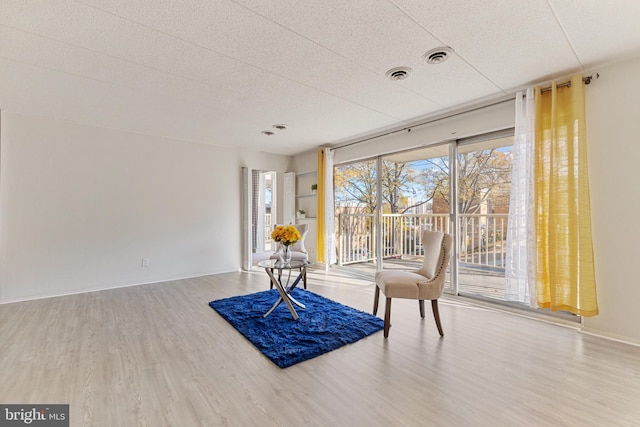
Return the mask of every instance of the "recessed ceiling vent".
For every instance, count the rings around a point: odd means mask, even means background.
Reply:
[[[273,136],[275,133],[271,131],[265,130],[266,131],[262,131],[261,133],[268,136]]]
[[[273,127],[274,128],[278,130],[284,130],[288,129],[288,126],[285,124],[274,124]]]
[[[427,52],[423,55],[424,60],[429,64],[436,65],[434,64],[439,64],[446,61],[450,57],[453,52],[452,48],[446,47],[440,47],[431,50]]]
[[[393,81],[397,81],[406,79],[409,75],[411,73],[412,69],[408,67],[395,67],[397,68],[393,68],[386,72],[386,77]]]

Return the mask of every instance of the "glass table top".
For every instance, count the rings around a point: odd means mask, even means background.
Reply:
[[[311,265],[310,261],[298,260],[293,260],[286,264],[283,261],[275,259],[268,260],[262,261],[258,263],[258,267],[264,268],[287,269],[297,269]]]

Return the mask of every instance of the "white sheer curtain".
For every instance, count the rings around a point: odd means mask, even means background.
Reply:
[[[533,183],[534,123],[535,114],[533,89],[529,88],[526,93],[520,92],[516,95],[516,109],[512,179],[507,236],[505,275],[506,285],[506,300],[524,303],[532,307],[536,307],[535,283],[535,273],[536,245],[534,231],[534,221],[533,210],[534,204]]]
[[[259,175],[257,191],[258,191],[257,199],[258,205],[256,213],[256,250],[254,251],[260,253],[265,251],[265,238],[264,234],[265,226],[265,214],[266,210],[265,191],[265,173],[261,172]]]
[[[324,219],[325,251],[327,252],[325,258],[328,265],[337,263],[336,247],[335,224],[333,176],[334,152],[329,148],[324,148]]]

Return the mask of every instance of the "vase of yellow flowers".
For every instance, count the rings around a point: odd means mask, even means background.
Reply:
[[[282,245],[281,249],[279,252],[280,257],[285,264],[289,264],[291,260],[291,256],[290,245],[294,244],[302,238],[298,230],[294,225],[289,225],[285,226],[279,225],[281,226],[276,226],[271,236],[274,240]]]

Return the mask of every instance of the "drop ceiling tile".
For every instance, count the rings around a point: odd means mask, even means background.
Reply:
[[[289,154],[308,150],[348,134],[359,133],[374,127],[391,126],[398,121],[385,115],[310,89],[300,92],[297,97],[287,96],[287,100],[256,102],[228,97],[212,105],[203,105],[186,98],[177,98],[164,93],[137,90],[88,79],[79,79],[71,75],[0,58],[0,109],[21,113],[70,120],[91,125],[212,144],[256,147],[263,147],[264,140],[259,132],[275,123],[285,122],[291,125],[285,136],[271,142],[269,151]]]
[[[640,15],[640,0],[619,0],[607,2],[596,0],[549,0],[550,4],[556,13],[561,24],[565,30],[571,43],[575,49],[582,64],[587,67],[606,61],[612,61],[637,57],[640,53],[640,26],[638,22]]]
[[[169,78],[174,78],[171,75],[127,61],[95,52],[87,49],[81,48],[27,32],[6,27],[0,25],[0,57],[72,74],[80,77],[118,84],[128,84],[132,86],[141,82],[151,75],[156,74]]]
[[[426,64],[423,59],[423,54],[432,48],[441,46],[441,42],[397,7],[387,1],[371,2],[318,1],[301,3],[293,1],[273,2],[262,0],[242,0],[248,7],[311,39],[324,46],[381,75],[392,67],[409,66],[413,71],[408,79],[394,84],[407,88],[441,107],[449,107],[494,93],[499,89],[465,62],[456,57],[440,67]],[[423,109],[422,114],[434,111]]]
[[[50,70],[67,73],[78,78],[107,83],[138,92],[143,99],[150,93],[161,93],[165,96],[171,96],[178,100],[185,99],[203,105],[216,105],[220,99],[237,96],[233,88],[217,87],[215,93],[205,93],[207,83],[184,78],[117,58],[74,46],[30,33],[0,26],[0,57]],[[213,70],[219,78],[237,72],[235,60]],[[75,92],[67,95],[75,98]]]
[[[483,2],[419,0],[309,0],[304,2],[289,0],[165,0],[161,1],[117,0],[1,0],[0,5],[0,107],[29,114],[45,115],[96,125],[201,142],[257,148],[291,155],[317,146],[415,122],[417,118],[493,96],[514,87],[568,73],[585,64],[633,50],[639,44],[633,18],[638,15],[638,1],[621,0],[606,6],[592,0],[535,0],[516,2],[489,0]],[[447,44],[457,51],[450,60],[438,66],[427,65],[421,57],[428,49]],[[384,77],[386,69],[403,65],[414,69],[408,80],[393,82]],[[258,132],[276,122],[290,123],[291,129],[267,140]]]
[[[57,0],[53,2],[45,0],[25,0],[0,3],[0,24],[91,51],[127,61],[171,74],[195,80],[203,80],[209,77],[212,69],[232,60],[220,56],[201,47],[164,34],[146,26],[71,0]]]
[[[436,37],[451,47],[467,62],[502,89],[505,90],[545,78],[551,75],[579,69],[580,64],[546,0],[529,0],[525,2],[506,2],[499,0],[485,0],[481,2],[470,2],[466,0],[454,0],[443,2],[432,0],[392,0],[428,30]]]
[[[414,71],[406,81],[391,83],[408,89],[415,94],[421,95],[432,104],[434,108],[412,109],[412,114],[420,115],[435,111],[437,107],[448,107],[493,93],[500,89],[463,61],[453,60],[441,68],[430,66],[423,61],[423,53],[442,44],[399,8],[387,1],[365,2],[360,1],[346,2],[340,0],[300,2],[291,0],[274,2],[263,0],[241,0],[245,6],[323,47],[380,76],[392,67],[409,66]],[[369,92],[386,93],[397,92],[389,89],[388,84],[376,82],[370,78],[364,86]],[[348,88],[361,87],[348,80],[340,93],[349,93]],[[400,94],[394,99],[390,97],[387,103],[408,103],[399,98],[407,94]],[[367,78],[357,73],[357,67],[351,67],[360,80]],[[451,78],[453,84],[447,86],[442,83]],[[337,68],[344,68],[344,64],[337,64],[335,73],[339,72]],[[356,99],[363,91],[359,90],[353,95]],[[324,72],[329,71],[328,67],[320,68]]]
[[[446,108],[452,108],[465,103],[497,93],[503,93],[500,89],[481,74],[474,70],[465,62],[454,53],[447,61],[436,65],[431,65],[424,62],[424,66],[415,69],[408,79],[401,81],[400,84],[414,91]]]
[[[252,74],[255,70],[268,72],[280,77],[290,79],[292,83],[310,86],[377,111],[382,111],[397,118],[404,118],[438,109],[442,106],[430,102],[414,92],[408,91],[400,86],[391,86],[378,75],[302,37],[297,36],[283,27],[274,26],[272,22],[240,6],[231,3],[223,8],[208,4],[205,9],[190,10],[181,9],[180,20],[175,20],[174,7],[159,9],[125,6],[117,2],[95,5],[112,13],[119,13],[127,23],[140,21],[144,28],[153,27],[164,36],[169,33],[194,43],[209,54],[220,56],[228,63],[233,56],[241,65],[235,75],[244,76],[238,87],[246,87],[247,73]],[[220,78],[215,66],[211,66],[210,80]],[[146,64],[154,61],[140,61]],[[119,56],[128,56],[120,52]]]
[[[241,0],[240,2],[255,12],[332,51],[379,74],[384,74],[388,69],[399,66],[414,66],[420,63],[422,54],[428,50],[439,45],[439,41],[432,36],[402,11],[386,0],[366,1],[319,0],[303,2],[288,0],[275,2],[264,0]]]

